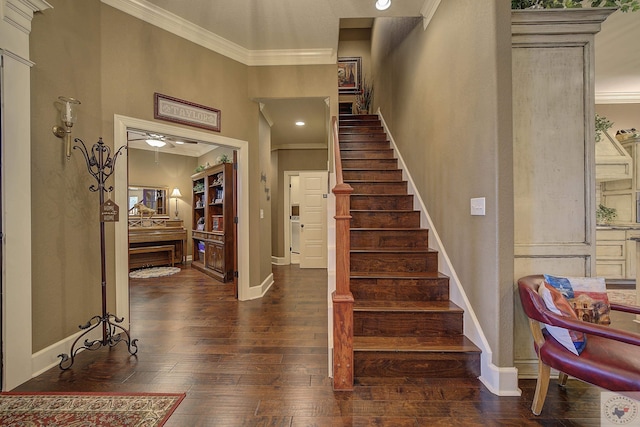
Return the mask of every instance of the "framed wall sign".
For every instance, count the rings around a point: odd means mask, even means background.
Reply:
[[[209,130],[220,132],[220,124],[221,114],[220,110],[158,93],[154,93],[154,118],[178,123]]]
[[[340,57],[338,60],[338,83],[339,93],[344,94],[353,94],[361,92],[362,71],[361,58],[359,57]]]

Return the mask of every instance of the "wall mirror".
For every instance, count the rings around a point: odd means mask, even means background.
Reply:
[[[130,185],[128,188],[128,208],[129,216],[139,215],[140,211],[135,205],[141,202],[147,207],[155,210],[154,216],[168,216],[168,187],[146,186]]]

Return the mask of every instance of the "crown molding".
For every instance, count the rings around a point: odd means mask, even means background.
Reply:
[[[31,28],[31,23],[34,13],[53,7],[45,0],[7,0],[3,2],[3,9],[1,14],[4,21],[10,24],[26,34],[30,34]]]
[[[271,50],[249,50],[214,33],[196,25],[172,13],[158,7],[145,0],[100,0],[105,4],[162,29],[234,60],[249,66],[335,64],[337,60],[337,53],[332,49],[293,49]]]
[[[421,14],[423,17],[423,28],[425,31],[429,24],[441,2],[441,0],[425,0],[425,1],[421,9]]]
[[[595,92],[595,104],[615,104],[636,103],[640,103],[640,92]]]

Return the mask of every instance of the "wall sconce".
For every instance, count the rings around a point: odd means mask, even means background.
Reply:
[[[178,219],[178,198],[181,198],[182,196],[181,192],[180,191],[178,187],[174,188],[170,196],[170,197],[175,199],[175,218],[173,219]]]
[[[75,108],[81,102],[75,98],[60,96],[58,98],[62,105],[60,112],[60,114],[63,126],[53,126],[52,130],[55,136],[59,138],[65,138],[65,153],[68,160],[71,156],[71,129],[77,118],[77,112]]]

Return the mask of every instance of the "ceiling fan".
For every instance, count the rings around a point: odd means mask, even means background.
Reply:
[[[187,144],[197,144],[197,142],[189,140],[175,138],[157,133],[151,132],[132,130],[127,130],[127,142],[144,140],[150,147],[160,148],[168,144],[169,148],[174,148],[178,145]]]

